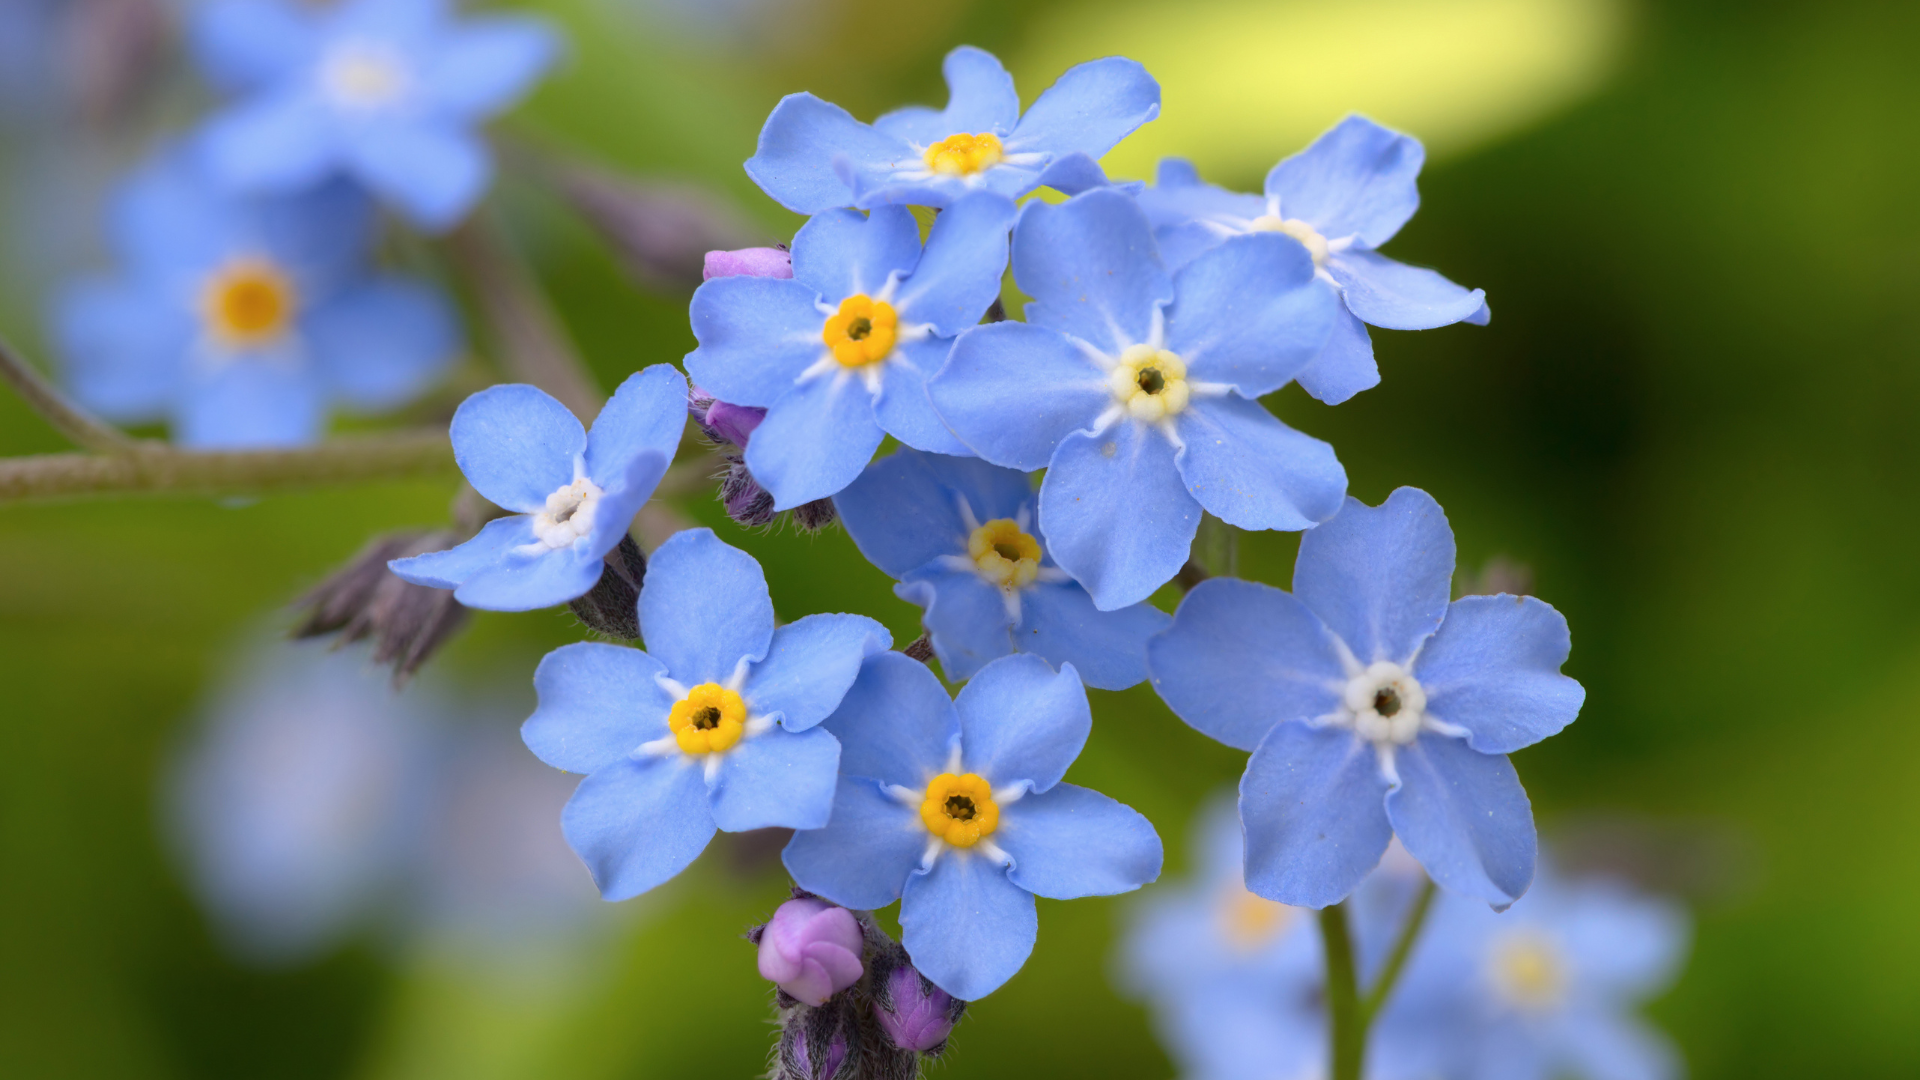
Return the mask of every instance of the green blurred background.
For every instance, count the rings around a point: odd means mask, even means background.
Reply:
[[[867,118],[903,102],[940,102],[939,56],[966,41],[1005,57],[1028,101],[1070,63],[1115,52],[1141,59],[1163,82],[1164,114],[1108,159],[1113,172],[1143,176],[1160,153],[1192,155],[1211,180],[1254,191],[1265,168],[1356,108],[1429,142],[1423,209],[1388,252],[1488,290],[1492,325],[1375,335],[1384,383],[1335,409],[1287,389],[1269,402],[1293,424],[1335,443],[1357,496],[1374,503],[1401,483],[1425,487],[1448,508],[1466,571],[1499,554],[1524,564],[1575,629],[1570,671],[1590,692],[1579,723],[1516,759],[1543,828],[1685,892],[1699,919],[1695,952],[1678,986],[1651,1009],[1701,1078],[1920,1076],[1920,797],[1912,780],[1920,734],[1920,153],[1920,6],[1836,2],[1607,3],[1602,0],[1356,0],[1340,3],[777,0],[715,4],[560,0],[544,6],[573,32],[571,60],[505,128],[642,176],[691,180],[725,194],[774,242],[795,226],[738,168],[779,95],[809,88]],[[761,1069],[772,1032],[743,928],[775,906],[786,885],[775,864],[723,846],[631,914],[558,990],[477,982],[428,953],[361,940],[294,970],[256,971],[219,950],[156,825],[156,774],[242,639],[381,529],[440,521],[450,480],[283,494],[242,505],[174,499],[0,507],[0,1074],[25,1077],[748,1077]],[[1120,901],[1041,902],[1041,943],[1023,973],[970,1013],[941,1076],[1172,1075],[1139,1010],[1105,988]],[[509,180],[501,191],[511,222],[604,384],[690,349],[684,293],[637,290],[604,246],[534,191]],[[1071,777],[1141,808],[1170,840],[1169,873],[1182,873],[1189,820],[1202,796],[1236,777],[1243,758],[1189,731],[1145,690],[1095,695],[1096,731]],[[764,561],[782,617],[849,608],[878,616],[905,642],[915,617],[842,534],[744,533],[700,493],[684,509]],[[525,679],[543,651],[582,635],[568,615],[484,615],[436,665],[454,679]],[[54,452],[61,442],[17,401],[0,395],[0,453]],[[1285,583],[1294,538],[1267,534],[1242,541],[1242,574]],[[44,278],[27,269],[1,304],[8,334],[33,342]]]

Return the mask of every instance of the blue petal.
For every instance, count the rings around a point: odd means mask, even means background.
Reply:
[[[900,914],[903,943],[917,970],[953,997],[974,1002],[994,991],[1016,974],[1032,951],[1037,935],[1037,917],[1033,896],[1010,881],[1004,869],[986,858],[954,849],[942,854],[929,873],[912,875],[906,882]]]
[[[459,328],[454,313],[441,294],[418,282],[390,277],[372,277],[311,313],[302,326],[333,393],[352,407],[371,410],[392,409],[417,395],[451,364],[459,347]]]
[[[182,446],[195,449],[247,449],[296,446],[318,441],[325,429],[324,392],[312,370],[303,365],[283,363],[279,358],[239,355],[211,372],[195,374],[180,396],[174,439]]]
[[[1684,958],[1689,932],[1687,915],[1675,903],[1632,893],[1627,888],[1604,881],[1585,881],[1569,894],[1558,898],[1552,920],[1584,985],[1598,996],[1624,1001],[1658,994],[1672,983]],[[1543,867],[1530,896],[1525,902],[1525,911],[1546,918],[1539,905],[1549,891],[1550,880]]]
[[[1560,1028],[1566,1062],[1580,1076],[1594,1080],[1676,1080],[1686,1074],[1675,1050],[1661,1034],[1633,1016],[1616,1014],[1598,1009],[1588,1009],[1566,1019]]]
[[[945,455],[966,456],[972,452],[946,425],[933,406],[926,387],[926,379],[940,368],[951,351],[952,339],[929,337],[918,342],[901,343],[883,367],[881,392],[873,400],[874,417],[883,430],[911,448]]]
[[[869,465],[858,478],[834,498],[840,519],[862,554],[889,576],[900,580],[939,556],[964,553],[970,535],[958,507],[963,498],[978,522],[1014,517],[1021,505],[1031,501],[1034,495],[1025,473],[998,467],[976,458],[964,458],[902,449]]]
[[[812,215],[853,204],[852,190],[834,169],[835,158],[843,157],[862,163],[890,163],[906,159],[918,163],[918,156],[904,140],[878,131],[854,119],[847,111],[805,92],[784,97],[769,116],[760,133],[755,155],[745,163],[745,171],[766,193],[791,211]]]
[[[923,254],[899,290],[894,304],[903,322],[932,324],[938,336],[950,338],[978,323],[999,294],[1008,262],[1009,231],[1017,211],[1012,200],[990,192],[977,192],[953,202],[935,219]]]
[[[834,736],[818,728],[794,733],[778,726],[762,734],[744,739],[726,754],[710,786],[712,817],[718,829],[735,833],[764,828],[817,829],[827,825],[833,807],[840,747]]]
[[[1241,750],[1253,750],[1275,724],[1330,715],[1339,708],[1347,676],[1325,625],[1293,596],[1265,584],[1216,577],[1198,585],[1183,598],[1168,630],[1147,645],[1147,663],[1155,689],[1175,713],[1201,733]]]
[[[1021,593],[1022,618],[1012,638],[1019,651],[1035,654],[1057,666],[1071,663],[1088,686],[1110,690],[1126,689],[1147,678],[1146,658],[1147,640],[1170,624],[1170,616],[1145,602],[1107,612],[1096,609],[1090,595],[1077,583],[1039,584]]]
[[[752,436],[744,458],[755,479],[775,497],[774,509],[783,510],[835,495],[858,476],[885,437],[874,417],[873,400],[858,374],[837,369],[811,379],[776,401]]]
[[[578,642],[548,652],[535,671],[534,684],[538,697],[538,707],[520,728],[526,747],[548,765],[574,773],[592,773],[635,752],[641,745],[668,735],[667,716],[676,699],[656,682],[666,669],[658,660],[637,649],[604,643]]]
[[[1333,517],[1340,510],[1347,476],[1329,444],[1288,427],[1270,414],[1263,405],[1230,392],[1221,396],[1196,399],[1177,424],[1185,446],[1176,461],[1190,493],[1204,508],[1230,524],[1247,529],[1302,530]]]
[[[909,876],[919,865],[929,838],[917,810],[884,793],[873,780],[843,776],[837,785],[830,818],[824,828],[797,832],[784,851],[781,859],[797,885],[852,909],[873,910],[898,899]]]
[[[1013,857],[1008,876],[1015,885],[1039,896],[1060,900],[1125,893],[1158,879],[1163,863],[1162,843],[1151,823],[1135,810],[1091,789],[1062,783],[1048,791],[1030,794],[1005,807],[993,840]]]
[[[917,106],[900,109],[878,118],[872,126],[881,132],[915,144],[930,145],[956,133],[994,133],[1004,137],[1012,131],[1019,116],[1019,100],[1012,77],[992,54],[972,46],[959,46],[946,55],[942,71],[949,90],[949,104],[942,112]]]
[[[1570,651],[1570,634],[1565,618],[1551,606],[1533,597],[1469,596],[1450,604],[1444,623],[1421,651],[1414,671],[1427,697],[1427,714],[1467,729],[1469,745],[1481,753],[1508,754],[1559,732],[1576,718],[1585,696],[1581,685],[1559,672]]]
[[[783,728],[795,732],[810,729],[835,711],[859,674],[864,658],[891,647],[891,635],[879,623],[865,616],[850,614],[814,614],[774,630],[765,659],[751,668],[742,693],[756,714],[781,713]]]
[[[709,529],[693,529],[676,533],[651,554],[639,603],[640,622],[648,652],[665,664],[670,676],[685,685],[727,681],[743,658],[756,663],[766,656],[774,632],[774,611],[761,567],[751,556],[720,541]]]
[[[1380,376],[1366,328],[1343,304],[1336,314],[1332,331],[1326,345],[1318,356],[1296,375],[1296,380],[1307,393],[1329,405],[1341,404],[1358,393],[1379,384]]]
[[[347,32],[385,40],[401,47],[415,47],[437,35],[452,16],[453,0],[344,0],[330,10],[329,30],[338,35]]]
[[[913,574],[894,589],[897,596],[924,609],[922,620],[947,680],[957,682],[972,678],[985,663],[1016,652],[1011,639],[1012,625],[1001,590],[971,571],[931,569]]]
[[[1302,537],[1293,580],[1293,592],[1341,638],[1362,665],[1383,660],[1404,664],[1436,630],[1446,613],[1455,558],[1454,538],[1441,507],[1423,491],[1407,487],[1396,489],[1379,508],[1370,508],[1350,497],[1337,515]]]
[[[221,89],[238,90],[261,85],[304,67],[311,59],[315,37],[309,14],[301,5],[280,0],[210,0],[192,7],[187,29],[194,59],[207,79]]]
[[[507,553],[501,561],[472,575],[454,591],[455,599],[464,606],[483,610],[526,611],[558,606],[587,593],[599,579],[604,567],[603,552],[588,551],[588,545],[577,541],[572,547],[548,550],[543,543]]]
[[[1042,173],[1032,168],[1001,163],[972,176],[929,174],[925,169],[920,153],[914,150],[899,160],[857,163],[844,158],[836,159],[836,169],[851,188],[856,206],[867,207],[883,205],[920,206],[943,209],[972,194],[985,191],[1008,199],[1016,199],[1035,189]]]
[[[387,565],[394,574],[413,584],[442,589],[455,589],[479,573],[504,562],[515,548],[535,541],[531,518],[526,515],[513,515],[488,521],[476,535],[448,550],[392,560]]]
[[[842,742],[841,773],[920,790],[930,778],[947,770],[951,749],[960,736],[959,721],[952,702],[936,676],[923,664],[898,652],[884,651],[867,657],[853,686],[823,726]]]
[[[584,779],[562,813],[562,826],[569,844],[587,866],[604,898],[611,901],[631,898],[661,885],[681,872],[705,849],[715,830],[701,769],[682,756],[618,760]]]
[[[392,205],[415,226],[431,232],[446,231],[465,217],[481,197],[491,179],[492,164],[484,144],[474,134],[447,124],[426,122],[380,122],[357,131],[346,151],[356,178]]]
[[[1414,213],[1420,203],[1415,181],[1425,157],[1420,142],[1354,114],[1321,136],[1308,148],[1280,162],[1267,175],[1265,193],[1279,199],[1282,217],[1304,220],[1330,240],[1357,235],[1366,247],[1378,247],[1392,237]]]
[[[1156,231],[1198,220],[1250,221],[1266,213],[1265,199],[1261,196],[1231,191],[1201,181],[1193,165],[1184,159],[1168,157],[1160,160],[1154,185],[1141,193],[1136,199]],[[1216,231],[1213,235],[1215,244],[1223,237]]]
[[[530,384],[497,385],[470,396],[457,408],[450,430],[456,461],[476,491],[501,507],[521,513],[536,513],[544,509],[548,495],[574,482],[574,461],[584,453],[587,437],[578,420],[557,400]]]
[[[203,277],[252,240],[243,201],[225,194],[211,182],[199,156],[188,151],[164,152],[138,170],[115,192],[111,209],[111,240],[136,280],[171,286],[188,295],[196,291]]]
[[[55,304],[52,333],[62,358],[65,384],[79,401],[112,421],[137,422],[165,417],[185,372],[186,355],[196,329],[186,310],[151,291],[122,281],[98,280],[79,283],[62,291]]]
[[[710,279],[695,291],[690,310],[691,324],[700,346],[683,360],[691,380],[723,400],[737,405],[768,407],[790,390],[801,373],[828,354],[822,335],[825,317],[816,306],[814,289],[793,280],[740,276]]]
[[[1099,159],[1123,138],[1160,113],[1160,87],[1138,62],[1119,57],[1109,57],[1083,63],[1068,70],[1034,102],[1021,118],[1005,146],[1009,153],[1042,152],[1059,155],[1078,151]]]
[[[1033,299],[1024,312],[1028,323],[1061,331],[1112,355],[1151,338],[1157,308],[1173,299],[1173,285],[1160,261],[1145,215],[1131,198],[1111,188],[1092,190],[1054,206],[1036,200],[1026,204],[1015,230],[1011,263],[1018,286]]]
[[[625,474],[607,479],[591,530],[585,540],[575,540],[576,547],[581,548],[583,557],[602,558],[616,547],[628,533],[634,517],[651,496],[668,468],[669,460],[655,450],[643,450],[625,463]]]
[[[1438,884],[1451,891],[1483,900],[1502,911],[1525,892],[1533,877],[1537,843],[1530,802],[1507,756],[1478,753],[1461,740],[1423,732],[1413,743],[1399,748],[1395,764],[1402,783],[1385,800],[1395,834]]]
[[[1366,249],[1353,248],[1332,257],[1327,264],[1328,272],[1342,285],[1347,308],[1363,322],[1388,329],[1415,330],[1434,328],[1469,319],[1485,307],[1485,291],[1464,289],[1431,270],[1410,266]]]
[[[670,364],[655,364],[626,378],[596,418],[588,435],[585,453],[588,477],[605,489],[624,480],[629,463],[640,454],[651,452],[669,462],[674,457],[686,425],[687,380]]]
[[[219,112],[201,127],[198,142],[210,172],[227,186],[244,191],[292,191],[316,183],[334,168],[341,157],[324,104],[303,90],[269,92]]]
[[[557,58],[561,43],[551,27],[541,20],[521,17],[497,16],[468,20],[442,38],[420,81],[434,104],[453,115],[468,119],[482,118],[504,110],[518,101]]]
[[[271,257],[292,275],[298,293],[311,302],[325,302],[338,290],[360,283],[367,277],[366,264],[378,227],[374,204],[361,189],[345,179],[334,179],[296,194],[236,202],[230,212],[243,218],[247,235],[242,243]],[[195,183],[204,183],[204,177],[195,176]]]
[[[928,382],[928,393],[935,409],[961,441],[991,463],[1030,472],[1046,467],[1056,448],[1069,433],[1088,427],[1112,402],[1105,371],[1082,348],[1060,333],[1025,323],[1006,321],[970,329],[958,337],[945,365]]]
[[[1100,610],[1111,610],[1141,602],[1174,576],[1186,562],[1202,511],[1188,493],[1170,447],[1158,431],[1124,418],[1099,435],[1079,431],[1062,440],[1040,489],[1040,520],[1053,559],[1088,590]]]
[[[1132,196],[1145,186],[1135,182],[1112,182],[1092,157],[1080,152],[1074,152],[1055,158],[1036,178],[1035,185],[1050,187],[1070,196],[1092,189],[1111,186]]]
[[[1394,834],[1382,798],[1387,789],[1371,745],[1348,731],[1288,722],[1276,724],[1252,755],[1240,786],[1240,807],[1246,835],[1246,883],[1253,892],[1285,904],[1319,909],[1344,899],[1379,861]]]
[[[1029,655],[1013,655],[989,663],[970,679],[953,702],[961,727],[963,770],[982,776],[996,788],[1026,780],[1030,792],[1045,792],[1057,784],[1081,751],[1091,730],[1091,710],[1078,674],[1069,665],[1056,672],[1044,659]]]
[[[1167,311],[1167,347],[1185,359],[1189,379],[1228,383],[1251,399],[1275,391],[1297,376],[1325,347],[1341,306],[1330,288],[1315,280],[1313,261],[1301,243],[1279,233],[1264,232],[1233,237],[1197,257],[1177,274],[1174,283],[1175,302]]]
[[[852,294],[877,295],[894,275],[903,278],[913,271],[922,253],[919,226],[908,209],[901,205],[876,208],[869,216],[854,210],[838,210],[814,216],[795,236],[793,247],[793,280],[814,291],[829,304],[835,305]]]

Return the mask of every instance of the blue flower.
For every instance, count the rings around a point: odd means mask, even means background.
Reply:
[[[902,943],[920,971],[947,993],[965,1000],[979,999],[1002,985],[1023,966],[1038,933],[1034,895],[1063,899],[1128,892],[1158,877],[1162,859],[1160,840],[1145,817],[1100,793],[1059,781],[1082,749],[1092,724],[1085,692],[1071,665],[1056,672],[1037,656],[1015,655],[988,663],[951,701],[930,668],[902,654],[887,652],[866,659],[858,680],[824,726],[842,740],[841,775],[827,826],[796,834],[783,859],[800,886],[852,909],[875,909],[901,899]]]
[[[67,289],[55,304],[53,333],[65,361],[65,378],[79,401],[122,423],[169,419],[177,442],[197,449],[284,446],[313,442],[323,433],[330,404],[372,411],[394,407],[414,396],[442,371],[459,347],[458,330],[451,309],[438,293],[413,280],[373,273],[365,264],[373,238],[372,207],[346,184],[330,184],[296,196],[248,199],[220,195],[186,154],[167,153],[136,175],[119,194],[111,222],[111,240],[123,267],[119,276],[81,282]]]
[[[945,111],[909,106],[881,117],[870,126],[856,121],[847,111],[807,93],[790,94],[777,105],[761,131],[756,154],[744,164],[747,172],[769,195],[796,213],[815,214],[839,207],[914,204],[945,208],[969,192],[986,189],[1014,199],[1044,185],[1072,194],[1108,183],[1095,160],[1159,112],[1160,87],[1137,62],[1113,56],[1072,67],[1022,115],[1012,79],[993,55],[966,45],[947,54],[943,67],[951,98]]]
[[[1089,594],[1051,561],[1034,516],[1035,493],[1025,474],[981,461],[903,449],[871,466],[834,499],[839,515],[857,546],[874,564],[899,581],[895,594],[926,609],[923,621],[949,680],[970,679],[986,662],[1017,652],[1033,653],[1056,665],[1072,664],[1088,685],[1118,691],[1146,679],[1145,641],[1168,624],[1169,616],[1144,602],[1107,613],[1096,609]]]
[[[857,477],[887,433],[918,449],[957,455],[969,453],[933,412],[924,380],[944,362],[957,334],[977,323],[998,295],[1007,260],[1007,231],[1016,210],[1006,198],[983,192],[960,200],[937,218],[923,252],[917,223],[905,207],[880,207],[869,216],[848,209],[813,217],[794,239],[792,280],[736,275],[708,280],[693,296],[690,319],[700,346],[684,360],[695,382],[725,402],[769,409],[746,449],[745,462],[755,480],[774,495],[776,511],[832,496]]]
[[[1259,583],[1214,578],[1186,594],[1169,630],[1149,643],[1148,665],[1154,687],[1184,721],[1223,743],[1253,752],[1240,787],[1250,889],[1284,903],[1318,908],[1345,898],[1376,863],[1396,835],[1439,885],[1504,909],[1525,891],[1533,875],[1536,843],[1531,807],[1507,754],[1554,734],[1574,720],[1584,698],[1580,684],[1558,673],[1571,648],[1566,620],[1550,606],[1532,597],[1470,596],[1448,604],[1455,554],[1453,537],[1440,506],[1422,490],[1401,487],[1378,509],[1349,499],[1340,514],[1302,537],[1291,594]]]
[[[650,890],[678,874],[705,848],[716,828],[729,832],[778,827],[812,830],[828,823],[842,745],[819,724],[840,705],[868,656],[886,651],[891,638],[876,621],[853,614],[815,614],[777,629],[764,575],[751,557],[700,528],[676,534],[652,554],[638,606],[648,651],[592,642],[567,645],[545,656],[534,677],[540,706],[521,730],[534,754],[557,768],[588,774],[563,812],[563,830],[608,900],[625,899]]]
[[[215,175],[245,190],[283,191],[305,187],[339,171],[349,174],[425,229],[445,229],[464,217],[485,191],[493,168],[484,142],[473,130],[477,123],[515,103],[555,59],[559,40],[543,22],[499,15],[455,23],[447,0],[352,0],[321,9],[285,0],[214,0],[196,7],[191,32],[201,66],[216,86],[249,95],[206,125],[203,144]]]
[[[1270,230],[1295,237],[1311,251],[1318,275],[1338,288],[1346,304],[1323,353],[1296,377],[1305,390],[1329,404],[1337,404],[1380,382],[1366,325],[1403,330],[1428,329],[1463,321],[1483,325],[1491,318],[1482,289],[1466,290],[1432,271],[1406,265],[1376,252],[1407,222],[1419,204],[1415,181],[1425,157],[1420,142],[1356,115],[1348,117],[1301,152],[1279,163],[1267,174],[1264,197],[1231,192],[1201,182],[1191,163],[1178,159],[1162,160],[1156,185],[1140,195],[1168,264],[1176,270],[1225,238]]]
[[[477,492],[515,514],[489,521],[476,536],[452,549],[392,561],[389,566],[399,577],[418,585],[455,590],[455,599],[467,607],[518,612],[561,604],[585,594],[600,579],[606,555],[615,548],[665,472],[677,448],[685,423],[686,381],[672,366],[660,363],[629,376],[598,416],[589,435],[564,405],[537,388],[522,384],[498,385],[470,396],[456,412],[450,430],[456,461]]]
[[[1057,205],[1028,202],[1015,229],[1012,261],[1016,282],[1031,298],[1024,323],[1004,322],[968,330],[927,388],[939,415],[968,447],[992,463],[1025,471],[1048,468],[1040,493],[1040,522],[1057,563],[1084,585],[1102,611],[1141,602],[1183,566],[1203,509],[1242,529],[1304,529],[1336,513],[1346,476],[1328,444],[1293,431],[1270,415],[1256,400],[1287,383],[1324,345],[1339,304],[1298,241],[1275,232],[1232,238],[1169,277],[1156,251],[1147,220],[1131,197],[1099,188]]]

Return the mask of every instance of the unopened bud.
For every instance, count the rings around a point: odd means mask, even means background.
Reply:
[[[719,400],[698,386],[689,390],[689,413],[708,440],[717,444],[730,444],[742,450],[746,448],[752,433],[765,418],[767,409],[737,405]]]
[[[629,534],[603,558],[605,565],[598,581],[588,592],[570,602],[569,607],[579,619],[592,629],[606,635],[630,640],[640,638],[637,606],[646,568],[646,558]]]
[[[851,911],[817,898],[796,898],[783,903],[760,935],[758,965],[761,974],[797,1000],[817,1008],[836,993],[858,982],[864,973],[861,957],[864,933]]]
[[[935,1057],[942,1051],[951,1032],[964,1013],[967,1003],[953,997],[933,984],[914,968],[902,950],[895,950],[882,959],[876,959],[873,983],[873,1009],[875,1020],[896,1048]]]
[[[393,665],[396,682],[403,682],[464,625],[468,610],[455,601],[450,591],[411,584],[394,575],[386,565],[391,560],[452,547],[466,537],[451,531],[397,534],[372,540],[355,558],[329,576],[297,603],[306,609],[306,618],[292,631],[295,638],[310,638],[339,633],[342,645],[371,637],[375,640],[374,663]]]
[[[771,523],[775,516],[773,496],[761,488],[741,459],[729,457],[729,469],[722,480],[719,496],[730,518],[744,527],[759,527]]]
[[[723,251],[719,250],[707,252],[704,259],[703,280],[710,280],[717,277],[746,276],[792,279],[792,260],[790,252],[782,247],[762,247]]]
[[[848,1007],[843,1002],[824,1008],[799,1008],[789,1014],[777,1048],[774,1075],[779,1080],[851,1080],[859,1074],[860,1053],[858,1028]]]
[[[793,508],[791,512],[792,519],[796,526],[808,532],[817,532],[833,524],[837,517],[837,511],[831,498],[812,501]]]

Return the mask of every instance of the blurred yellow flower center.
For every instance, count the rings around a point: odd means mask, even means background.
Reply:
[[[1187,406],[1190,398],[1185,362],[1173,352],[1144,345],[1133,345],[1122,353],[1119,364],[1110,371],[1109,387],[1114,399],[1138,420],[1150,422],[1181,413]]]
[[[887,302],[873,299],[864,294],[856,294],[843,300],[836,314],[827,319],[822,332],[823,341],[831,350],[836,360],[845,367],[856,368],[885,360],[890,354],[896,342],[898,320],[895,310]]]
[[[1273,215],[1262,215],[1251,222],[1254,231],[1280,232],[1297,240],[1307,248],[1316,267],[1324,265],[1329,254],[1329,245],[1325,238],[1309,224],[1299,219],[1283,219]]]
[[[407,74],[403,63],[387,48],[373,44],[351,43],[337,48],[324,60],[321,76],[326,91],[337,103],[358,108],[372,107],[392,102],[403,94],[407,85]]]
[[[282,337],[290,327],[297,304],[297,294],[288,276],[271,262],[256,258],[236,259],[213,274],[202,289],[202,316],[210,335],[228,345],[239,346],[259,345]]]
[[[928,147],[924,153],[926,168],[935,175],[968,176],[979,173],[999,163],[1004,158],[1004,148],[999,138],[991,132],[976,134],[956,133]]]
[[[1490,972],[1494,986],[1501,997],[1517,1008],[1532,1010],[1550,1009],[1558,1004],[1565,990],[1566,978],[1564,963],[1554,943],[1536,932],[1516,931],[1497,940],[1491,948]]]
[[[685,698],[671,706],[668,723],[679,747],[685,754],[698,755],[722,752],[736,744],[742,736],[747,716],[746,706],[739,694],[713,683],[705,683],[692,688]]]
[[[944,773],[929,782],[921,807],[921,819],[930,833],[956,847],[971,847],[994,832],[997,826],[999,813],[988,784],[982,777],[971,773],[960,775]]]
[[[1022,531],[1014,521],[1007,519],[994,519],[973,530],[968,542],[968,551],[980,576],[1004,588],[1019,588],[1031,583],[1037,575],[1042,554],[1040,545],[1034,537]]]
[[[1292,924],[1299,910],[1257,895],[1237,884],[1228,890],[1217,912],[1218,924],[1222,936],[1231,946],[1244,951],[1252,951],[1274,940]]]

